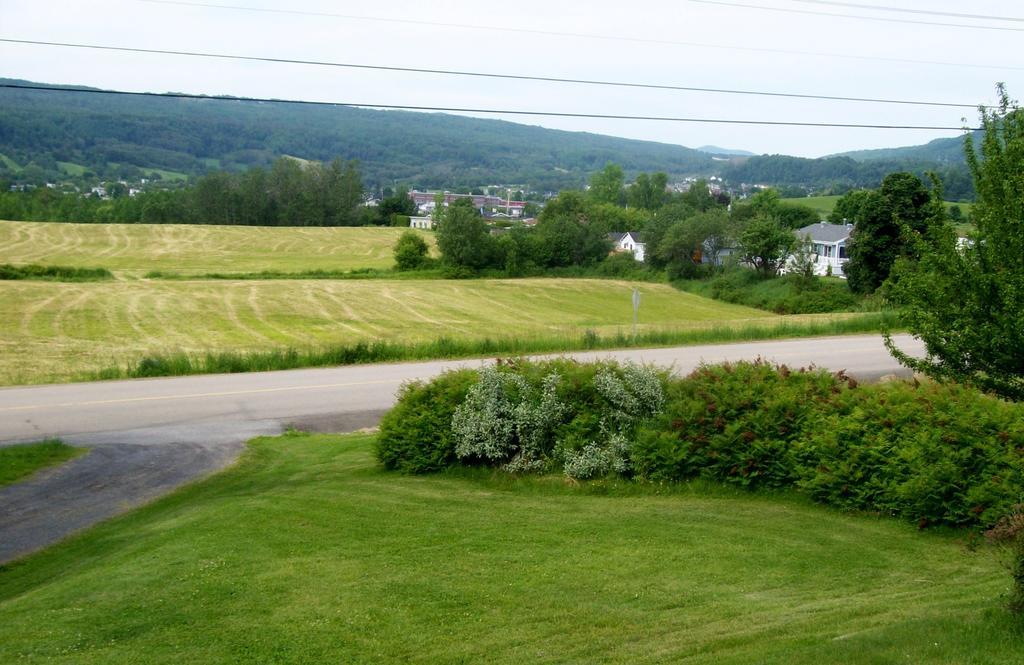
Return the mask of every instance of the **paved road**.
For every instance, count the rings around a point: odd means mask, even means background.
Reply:
[[[222,468],[234,460],[248,438],[278,433],[289,427],[313,431],[348,431],[376,424],[381,414],[393,403],[396,390],[405,381],[429,378],[451,368],[480,366],[484,360],[469,360],[356,366],[274,372],[104,382],[0,389],[0,445],[56,437],[93,448],[89,454],[20,484],[0,490],[0,563],[48,545],[78,530],[165,493],[187,482]],[[660,349],[591,352],[568,354],[580,360],[613,358],[673,367],[684,374],[703,362],[762,358],[792,366],[818,365],[869,380],[891,373],[907,374],[889,355],[878,336],[845,336]],[[903,335],[896,342],[909,353],[923,354],[921,343]]]

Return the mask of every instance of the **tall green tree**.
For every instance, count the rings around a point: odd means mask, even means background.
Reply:
[[[902,256],[914,256],[917,251],[917,239],[926,233],[930,223],[942,221],[936,218],[936,203],[941,197],[934,197],[916,176],[908,173],[893,173],[885,177],[879,189],[860,198],[848,251],[850,259],[844,268],[851,290],[861,293],[873,293],[886,281],[896,260]]]
[[[667,197],[667,174],[660,172],[650,175],[641,172],[634,182],[628,189],[626,193],[628,203],[630,207],[646,210],[656,210],[663,205]]]
[[[598,218],[607,217],[608,209],[614,207],[607,204],[595,204],[579,192],[565,191],[547,204],[542,212],[534,231],[537,263],[550,267],[589,265],[604,259],[610,251],[610,243],[607,238],[608,228],[600,219],[595,219],[594,210],[599,210]]]
[[[463,199],[454,202],[448,207],[437,233],[437,243],[444,263],[449,266],[476,270],[486,267],[493,257],[493,240],[489,234],[487,225],[469,200]]]
[[[590,187],[588,191],[588,196],[593,202],[620,205],[625,201],[624,186],[624,173],[620,165],[609,162],[602,170],[592,175],[590,179]]]
[[[836,224],[853,223],[861,216],[861,211],[864,204],[872,192],[872,190],[863,189],[850,191],[840,197],[829,216],[829,221]]]
[[[948,379],[970,383],[1010,399],[1024,400],[1024,213],[1024,111],[1009,99],[1004,88],[999,86],[1000,105],[994,110],[982,110],[983,135],[978,156],[970,134],[965,139],[965,152],[978,197],[972,213],[977,229],[969,244],[961,245],[949,223],[934,223],[925,231],[919,260],[903,259],[896,270],[891,296],[902,304],[902,320],[909,331],[923,341],[928,355],[923,359],[913,358],[896,348],[888,334],[885,342],[894,356],[907,366],[941,380]]]
[[[720,204],[717,199],[712,193],[708,186],[707,181],[700,179],[691,184],[688,190],[679,196],[680,201],[696,211],[704,212]]]
[[[676,225],[698,215],[698,211],[679,199],[675,198],[660,208],[642,229],[644,242],[649,250],[645,257],[645,262],[656,268],[666,268],[669,264],[657,250],[670,229]]]
[[[776,276],[796,243],[796,238],[790,229],[783,226],[776,217],[760,216],[753,220],[740,232],[738,240],[742,260],[752,266],[760,276],[766,278]]]
[[[704,258],[708,258],[709,266],[713,266],[721,252],[728,243],[729,216],[722,209],[714,209],[674,223],[654,246],[648,245],[660,264],[665,266],[672,277],[694,278],[705,269]]]
[[[390,225],[393,216],[398,215],[409,217],[416,214],[417,209],[414,201],[409,195],[408,189],[404,186],[399,186],[393,194],[382,199],[377,207],[378,217],[377,224],[382,225]]]
[[[364,187],[357,163],[353,160],[344,164],[336,158],[327,169],[321,168],[324,196],[324,221],[327,226],[353,226],[358,223],[360,207],[363,202]]]

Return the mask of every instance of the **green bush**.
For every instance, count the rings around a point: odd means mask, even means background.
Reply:
[[[1024,405],[1004,402],[963,386],[897,383],[862,387],[845,375],[816,369],[792,370],[762,362],[704,366],[683,379],[671,379],[648,368],[610,363],[583,364],[563,360],[543,363],[509,362],[488,370],[445,375],[431,384],[406,386],[396,408],[385,417],[377,456],[386,467],[415,472],[437,470],[453,464],[492,465],[516,472],[560,470],[578,480],[615,474],[663,483],[702,478],[749,488],[793,488],[837,508],[883,513],[915,522],[920,526],[991,527],[1024,501]]]
[[[1024,406],[1003,402],[966,387],[951,385],[915,385],[900,383],[860,387],[842,374],[772,367],[762,362],[703,367],[684,380],[671,383],[664,414],[642,426],[631,452],[635,474],[656,481],[678,481],[699,477],[749,487],[793,487],[820,501],[840,508],[885,513],[915,522],[920,526],[991,526],[1024,500]]]
[[[453,375],[445,375],[429,384],[413,384],[403,389],[397,405],[382,421],[378,457],[386,468],[417,472],[436,470],[452,464],[493,465],[515,472],[563,469],[571,475],[578,469],[583,477],[629,472],[628,447],[637,424],[660,409],[664,399],[665,376],[646,367],[608,363],[582,364],[566,360],[539,362],[506,361],[472,374],[468,382],[460,380],[452,387]],[[427,406],[433,400],[441,401],[440,407]]]
[[[415,382],[404,385],[399,392],[397,404],[383,417],[376,443],[376,456],[385,468],[410,473],[425,473],[441,470],[456,463],[455,443],[450,424],[456,409],[464,400],[469,390],[477,381],[477,373],[469,369],[445,373],[427,383]]]
[[[868,304],[869,299],[851,292],[844,279],[813,277],[809,279],[793,274],[763,280],[752,270],[735,268],[709,280],[691,280],[676,283],[683,289],[722,301],[753,307],[782,314],[825,313],[832,312],[861,311],[877,305]]]
[[[31,280],[76,282],[87,281],[98,281],[112,279],[113,275],[110,271],[104,268],[90,268],[59,266],[24,265],[0,264],[0,280]]]
[[[683,380],[674,382],[669,387],[667,404],[661,416],[642,427],[631,453],[636,474],[656,481],[680,481],[698,476],[748,487],[783,487],[795,482],[794,444],[807,434],[822,411],[831,407],[849,384],[842,375],[834,375],[822,370],[790,370],[784,367],[777,368],[763,362],[703,366]]]
[[[406,231],[400,236],[393,249],[396,270],[403,271],[415,270],[424,266],[427,262],[429,249],[426,242],[421,236],[411,231]]]
[[[964,386],[931,384],[917,387],[902,382],[842,394],[831,411],[820,418],[799,448],[804,461],[798,472],[797,486],[817,500],[844,508],[877,511],[916,521],[921,527],[933,524],[957,526],[992,525],[1024,500],[1024,411],[1021,406],[1003,402]]]

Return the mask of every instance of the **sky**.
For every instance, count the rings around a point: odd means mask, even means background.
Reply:
[[[970,108],[848,102],[493,79],[209,59],[0,43],[0,77],[136,91],[165,91],[353,103],[725,119],[960,127],[977,124],[977,104],[994,104],[996,82],[1006,82],[1011,94],[1024,95],[1024,3],[1004,0],[850,0],[846,3],[817,0],[700,0],[483,3],[457,0],[348,2],[309,0],[90,0],[0,0],[0,38],[18,39],[364,64],[697,87],[967,104]],[[584,131],[695,147],[711,145],[754,152],[815,157],[850,150],[921,144],[935,138],[957,136],[959,131],[791,127],[468,114],[574,131]],[[1011,21],[937,15],[932,12],[994,16]]]

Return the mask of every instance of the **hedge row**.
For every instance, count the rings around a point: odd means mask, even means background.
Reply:
[[[924,525],[991,527],[1024,501],[1024,406],[1001,401],[968,388],[952,385],[895,383],[861,386],[843,374],[814,369],[793,370],[760,362],[704,366],[681,380],[642,367],[557,361],[544,363],[509,363],[487,370],[450,373],[426,383],[405,385],[397,406],[383,420],[376,450],[384,467],[416,474],[460,464],[497,466],[513,472],[562,472],[579,479],[613,474],[654,482],[684,481],[698,477],[746,487],[793,488],[831,506],[894,515]]]

